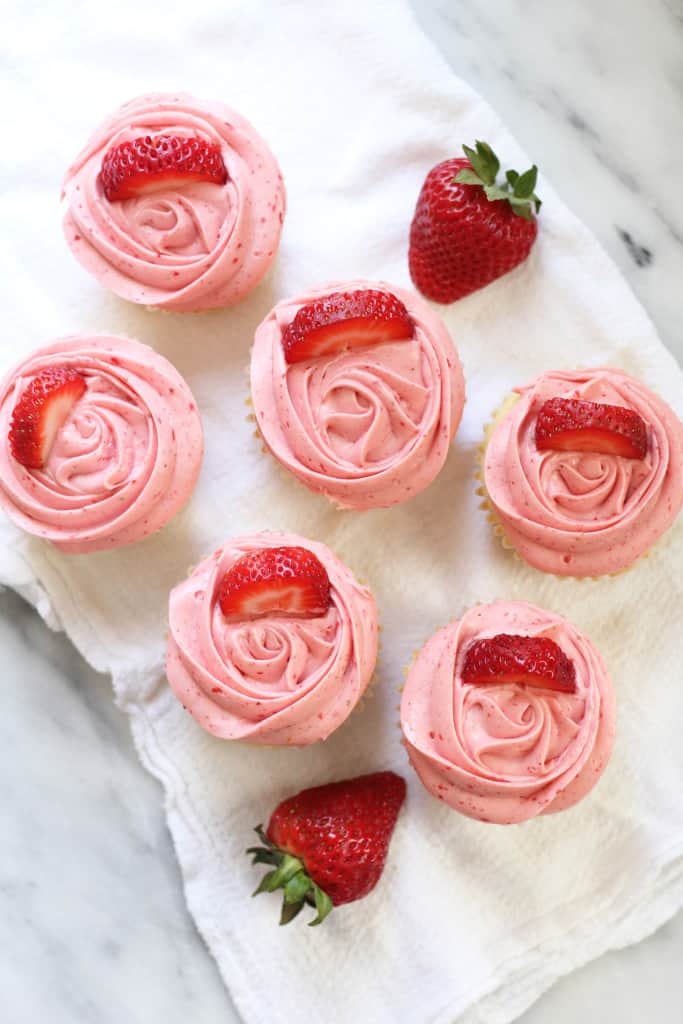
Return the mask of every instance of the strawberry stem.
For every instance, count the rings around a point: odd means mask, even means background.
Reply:
[[[456,175],[455,182],[481,187],[490,201],[506,200],[516,215],[528,220],[532,219],[534,209],[537,214],[543,204],[535,193],[538,171],[536,164],[520,175],[516,170],[506,170],[505,175],[505,182],[499,186],[496,180],[500,167],[500,163],[495,153],[487,143],[477,140],[475,144],[476,149],[463,145],[463,149],[472,167],[463,169]]]
[[[314,906],[317,912],[316,917],[309,922],[309,926],[317,926],[326,918],[333,908],[332,900],[308,875],[301,860],[278,848],[269,840],[260,824],[255,830],[263,845],[248,848],[246,853],[252,857],[252,864],[262,863],[273,867],[263,877],[251,896],[266,892],[273,892],[279,889],[283,889],[283,901],[280,918],[280,925],[287,924],[297,916],[305,904]]]
[[[309,926],[316,926],[322,923],[327,916],[333,909],[333,904],[329,896],[319,887],[314,882],[313,887],[314,898],[317,914],[316,918],[309,922]]]
[[[305,901],[303,900],[294,903],[288,903],[284,900],[282,907],[279,923],[282,926],[291,922],[298,914],[304,906]]]

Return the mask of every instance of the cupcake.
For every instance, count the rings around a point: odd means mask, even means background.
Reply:
[[[351,713],[371,680],[377,656],[378,628],[376,604],[369,590],[361,585],[325,545],[290,533],[269,531],[232,539],[202,562],[185,581],[176,586],[170,595],[167,676],[173,692],[202,728],[219,738],[272,746],[306,746],[328,737]]]
[[[409,759],[426,789],[453,809],[484,822],[511,824],[570,808],[589,793],[607,765],[613,745],[615,724],[615,699],[610,679],[602,658],[591,641],[560,616],[526,603],[501,601],[475,607],[437,633],[426,643],[408,674],[401,705],[401,725]]]
[[[360,281],[327,285],[279,303],[257,329],[251,363],[251,393],[256,420],[265,445],[280,464],[310,489],[323,494],[339,507],[360,510],[394,505],[410,498],[430,484],[442,468],[463,412],[464,382],[460,362],[445,325],[423,300],[413,293],[379,282]]]
[[[201,422],[194,399],[185,381],[167,360],[144,344],[115,336],[71,336],[54,342],[30,354],[0,382],[0,505],[18,526],[68,553],[83,553],[112,548],[137,541],[161,528],[186,502],[194,489],[201,463],[203,447]]]
[[[234,304],[252,290],[270,267],[278,247],[285,207],[284,183],[276,159],[248,121],[221,103],[198,101],[185,94],[161,93],[139,97],[124,105],[101,125],[67,172],[63,186],[66,209],[63,223],[66,240],[77,259],[98,281],[124,299],[162,309],[183,312],[199,311]]]
[[[615,368],[546,372],[508,398],[488,430],[483,465],[483,495],[507,544],[536,569],[562,576],[598,576],[623,571],[643,555],[672,524],[683,503],[683,426],[671,408],[638,380]]]

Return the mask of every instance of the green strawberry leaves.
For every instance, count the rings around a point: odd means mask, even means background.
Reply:
[[[313,889],[315,906],[317,911],[317,915],[315,919],[309,922],[309,926],[315,926],[321,924],[322,922],[333,909],[333,905],[331,899],[324,891],[314,884]]]
[[[455,178],[455,182],[482,187],[489,201],[506,200],[516,215],[528,220],[533,218],[532,207],[537,214],[543,204],[535,193],[538,171],[536,164],[521,175],[516,170],[506,170],[505,181],[500,187],[496,181],[500,167],[500,163],[495,153],[487,143],[477,140],[475,144],[476,149],[463,145],[463,150],[472,167],[462,169]]]
[[[480,186],[480,187],[489,188],[493,186],[486,185],[481,177],[473,170],[465,168],[459,171],[455,180],[461,183]]]
[[[279,889],[283,889],[283,901],[279,925],[286,925],[295,918],[306,904],[316,909],[316,917],[307,923],[311,926],[318,926],[334,908],[330,898],[308,875],[301,860],[279,849],[268,838],[261,824],[255,830],[263,846],[250,847],[246,852],[252,857],[252,864],[264,863],[272,867],[263,877],[252,895],[254,896],[264,892],[273,892]]]
[[[529,199],[534,196],[534,191],[536,186],[538,169],[535,164],[527,171],[517,177],[513,185],[513,192],[516,197]]]
[[[481,180],[478,184],[494,185],[500,167],[500,163],[496,155],[488,144],[480,141],[476,141],[476,151],[464,144],[462,148],[469,160],[472,167]]]

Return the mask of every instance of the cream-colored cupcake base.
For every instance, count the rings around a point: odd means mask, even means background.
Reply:
[[[229,308],[229,306],[214,306],[196,310],[186,310],[168,309],[163,307],[151,305],[143,305],[132,300],[124,300],[129,302],[133,305],[143,308],[146,312],[164,315],[174,315],[189,316],[220,311]]]
[[[247,385],[248,393],[245,403],[250,411],[246,414],[246,419],[252,429],[252,436],[258,442],[261,453],[268,457],[269,461],[274,465],[284,481],[291,482],[293,479],[302,486],[306,488],[310,493],[317,494],[321,493],[309,488],[294,474],[285,468],[279,460],[275,457],[267,446],[264,438],[258,426],[258,422],[255,414],[253,411],[253,402],[251,396],[249,380],[247,376]]]
[[[505,532],[503,527],[495,513],[494,507],[486,489],[484,474],[484,463],[487,446],[497,426],[519,401],[520,395],[511,392],[493,413],[490,421],[485,424],[483,430],[484,436],[475,457],[477,467],[474,475],[478,485],[475,492],[482,499],[479,506],[486,514],[486,519],[491,525],[494,533],[505,550],[511,553],[516,560],[523,561]]]
[[[252,436],[259,444],[261,454],[270,455],[268,448],[266,446],[261,433],[257,425],[256,415],[252,412],[249,412],[245,418],[252,428]],[[254,408],[250,397],[246,399],[246,403],[249,407]],[[274,460],[278,466],[277,460]]]

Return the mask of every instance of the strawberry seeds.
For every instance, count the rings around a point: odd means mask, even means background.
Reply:
[[[162,134],[153,136],[142,136],[112,147],[104,154],[100,174],[100,181],[104,194],[109,201],[123,200],[162,189],[182,186],[196,182],[206,182],[222,185],[226,183],[228,176],[219,145],[198,137],[184,137]]]

